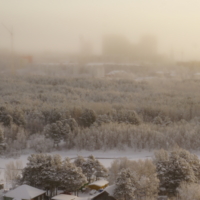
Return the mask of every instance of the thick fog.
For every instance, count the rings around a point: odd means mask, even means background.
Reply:
[[[9,31],[13,30],[14,48],[16,52],[30,53],[37,52],[72,52],[80,52],[82,43],[87,44],[92,53],[97,54],[101,54],[102,50],[102,38],[106,35],[119,35],[125,37],[130,43],[137,44],[144,35],[150,35],[156,38],[157,42],[157,48],[159,53],[176,58],[178,60],[198,60],[200,51],[200,42],[199,40],[200,30],[199,26],[200,22],[199,7],[200,9],[200,1],[196,0],[138,0],[58,0],[60,1],[52,0],[0,0],[0,49],[10,49],[11,37]]]

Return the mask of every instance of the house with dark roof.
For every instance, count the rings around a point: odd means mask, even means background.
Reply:
[[[113,195],[114,195],[114,193],[115,185],[112,185],[107,187],[103,190],[105,191],[103,191],[92,198],[91,200],[116,200]]]

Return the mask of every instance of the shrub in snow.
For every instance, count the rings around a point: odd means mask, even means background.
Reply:
[[[43,135],[39,134],[35,134],[31,136],[29,140],[29,148],[35,149],[34,150],[38,153],[44,153],[51,152],[53,145],[54,144],[52,140],[48,138],[47,138]]]

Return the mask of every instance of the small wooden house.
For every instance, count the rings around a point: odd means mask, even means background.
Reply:
[[[44,200],[45,194],[46,192],[42,190],[26,185],[22,185],[18,187],[13,190],[8,191],[4,196],[4,200]]]
[[[113,195],[114,195],[114,193],[115,185],[111,185],[111,186],[106,187],[104,191],[98,194],[94,197],[93,196],[92,200],[116,200]]]
[[[92,183],[91,182],[88,186],[88,188],[96,190],[99,190],[104,188],[108,186],[108,181],[106,180],[100,180],[96,181]]]

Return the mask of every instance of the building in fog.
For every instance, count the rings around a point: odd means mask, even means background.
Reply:
[[[130,62],[139,60],[148,61],[152,61],[158,59],[159,56],[157,50],[157,38],[154,36],[148,35],[141,37],[141,38],[138,43],[134,44],[129,41],[125,36],[115,35],[107,35],[103,37],[102,48],[102,53],[103,57],[114,61],[130,61]]]

